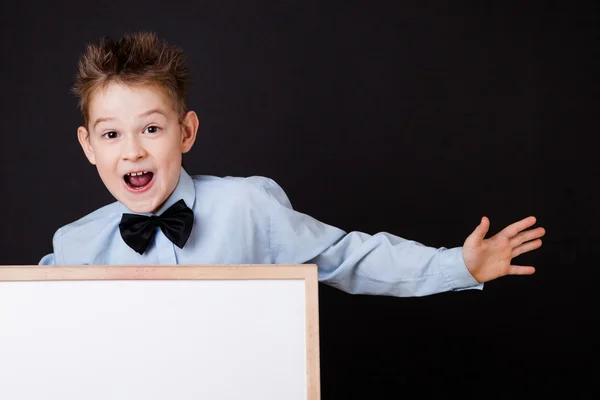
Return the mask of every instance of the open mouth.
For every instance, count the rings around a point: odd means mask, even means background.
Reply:
[[[129,173],[124,175],[124,181],[126,185],[130,190],[138,192],[148,189],[153,181],[154,175],[151,171],[140,171]]]

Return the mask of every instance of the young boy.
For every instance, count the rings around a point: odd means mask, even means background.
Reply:
[[[182,167],[182,155],[193,147],[198,127],[196,112],[187,110],[185,102],[188,71],[183,62],[183,53],[150,33],[126,34],[117,41],[105,39],[88,46],[80,60],[74,90],[78,97],[84,123],[77,131],[79,141],[88,159],[97,169],[102,181],[117,201],[59,229],[53,237],[53,253],[41,258],[41,265],[174,264],[286,264],[314,263],[318,265],[320,281],[350,293],[402,296],[423,296],[441,292],[483,287],[483,283],[502,276],[534,273],[534,267],[511,265],[511,260],[521,254],[540,247],[544,228],[528,229],[537,221],[533,216],[513,223],[491,238],[484,239],[490,224],[485,216],[460,248],[434,248],[384,232],[371,235],[359,232],[348,233],[294,210],[282,188],[271,179],[259,176],[241,177],[190,176]]]

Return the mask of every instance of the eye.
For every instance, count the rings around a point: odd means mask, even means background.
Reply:
[[[144,133],[146,133],[146,132],[151,134],[158,133],[158,132],[160,129],[159,127],[155,126],[150,126],[145,129]]]
[[[104,138],[110,139],[114,139],[118,137],[118,136],[117,132],[114,131],[110,131],[105,133],[102,135]]]

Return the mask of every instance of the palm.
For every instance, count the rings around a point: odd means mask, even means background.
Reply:
[[[477,281],[483,283],[507,275],[526,275],[533,274],[536,269],[532,266],[511,265],[512,259],[523,253],[539,248],[542,242],[540,238],[545,234],[545,230],[540,227],[528,230],[536,221],[535,217],[529,217],[508,226],[490,238],[484,239],[489,227],[489,219],[483,217],[481,223],[465,241],[463,247],[463,257],[466,265],[470,272]]]

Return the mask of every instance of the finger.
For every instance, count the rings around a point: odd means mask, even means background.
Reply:
[[[546,234],[545,229],[541,227],[531,230],[521,232],[511,239],[511,246],[515,247],[525,242],[540,238]]]
[[[472,234],[475,238],[481,241],[484,239],[489,229],[490,223],[489,219],[488,218],[484,216],[481,220],[480,224],[476,227]]]
[[[508,238],[512,238],[516,235],[521,231],[535,224],[537,218],[530,216],[512,224],[503,229],[500,233],[508,237]]]
[[[514,258],[522,254],[536,249],[542,246],[542,239],[538,239],[536,240],[527,242],[520,245],[513,249],[511,254],[511,258]]]
[[[528,266],[510,265],[509,268],[508,275],[530,275],[534,273],[535,273],[535,268],[532,266]]]

